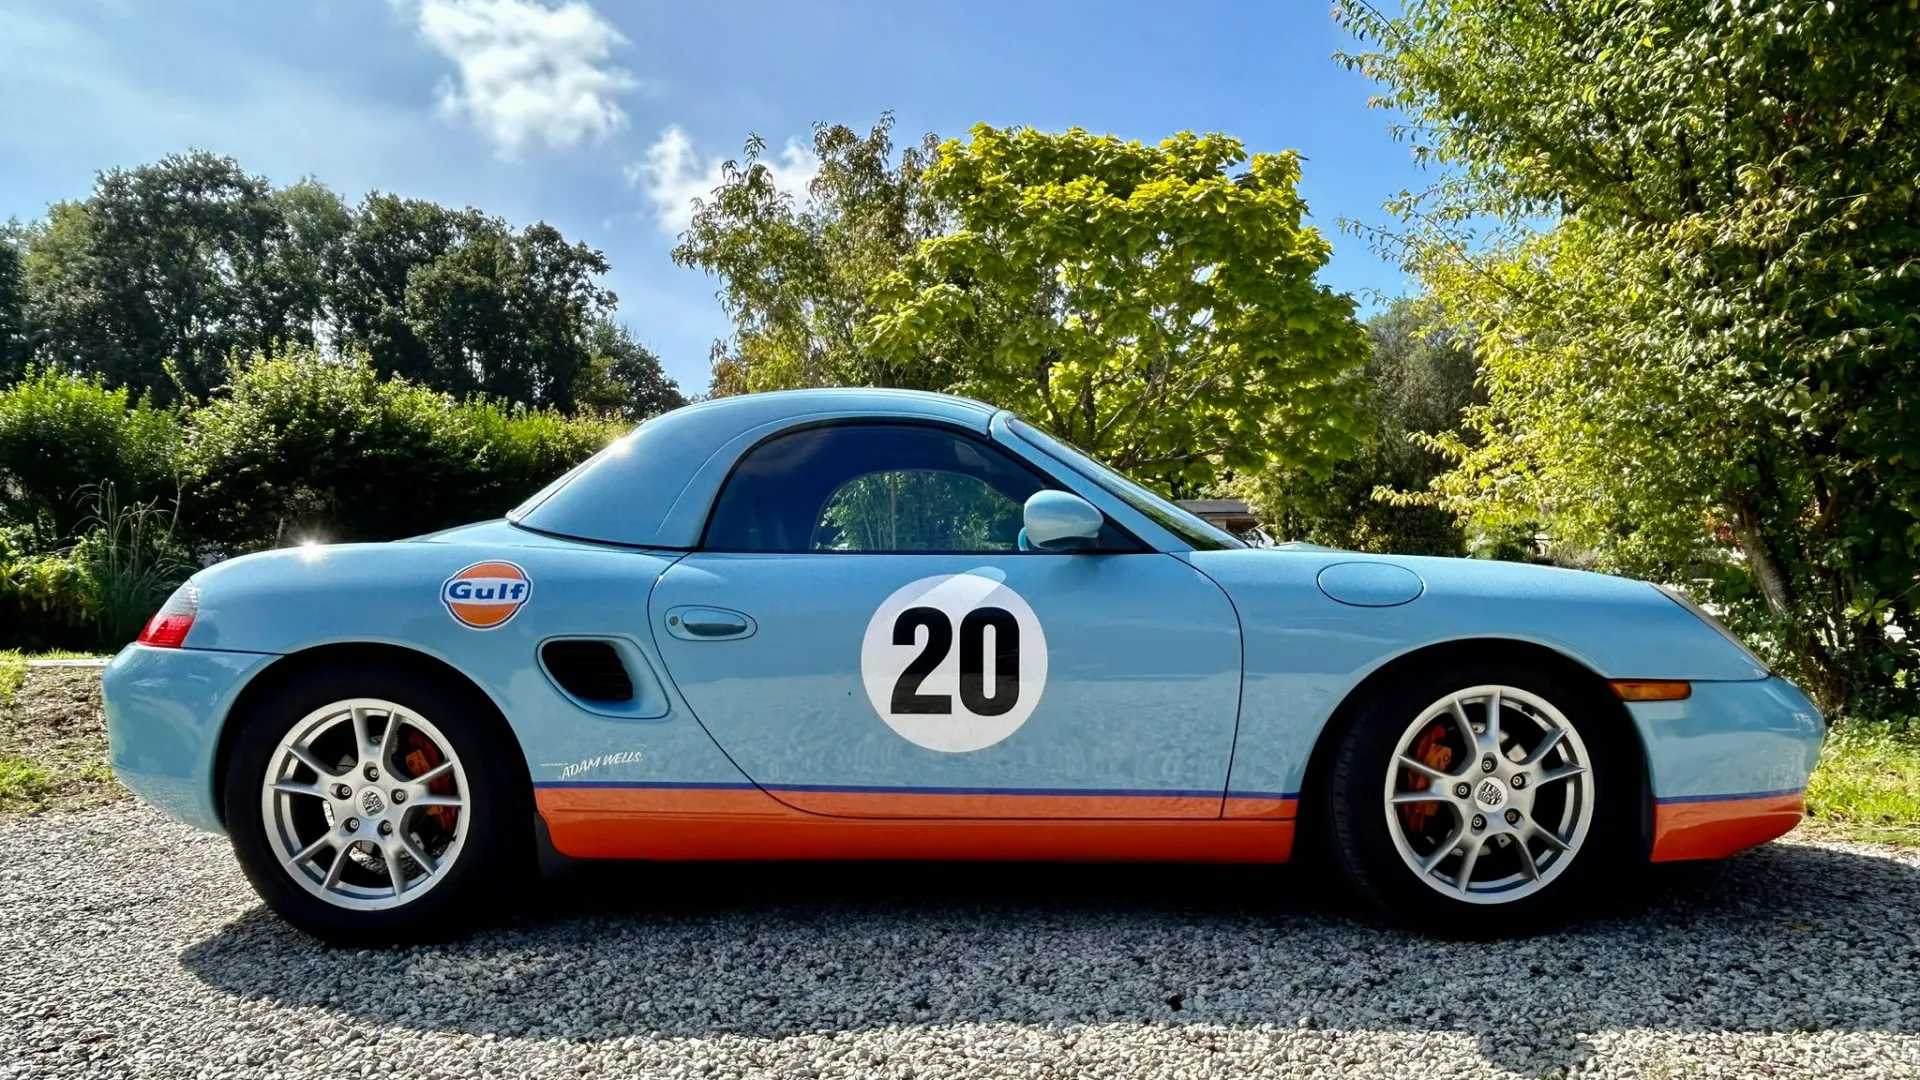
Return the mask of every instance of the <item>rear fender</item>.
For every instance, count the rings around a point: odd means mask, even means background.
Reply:
[[[498,708],[519,744],[534,785],[590,778],[603,783],[742,783],[744,778],[695,721],[668,679],[648,626],[648,598],[659,577],[680,555],[584,544],[540,543],[524,545],[425,542],[288,548],[232,560],[197,574],[201,609],[186,642],[187,648],[274,654],[284,657],[253,677],[262,685],[314,662],[343,664],[397,649],[459,674]],[[667,704],[652,715],[594,707],[561,691],[538,660],[541,644],[555,637],[610,639],[626,660],[637,687]],[[509,617],[486,629],[466,624],[442,598],[443,586],[466,567],[509,562],[527,581],[526,597]]]

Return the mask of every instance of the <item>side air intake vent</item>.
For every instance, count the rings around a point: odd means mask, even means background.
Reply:
[[[597,640],[559,640],[546,643],[541,652],[542,660],[549,674],[567,692],[582,700],[603,703],[624,703],[634,698],[634,688],[630,676],[617,651],[609,642]]]

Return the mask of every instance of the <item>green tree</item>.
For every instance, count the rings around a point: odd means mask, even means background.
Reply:
[[[456,212],[426,201],[374,194],[363,202],[345,247],[338,305],[348,347],[365,349],[379,375],[404,377],[426,386],[457,394],[483,392],[524,404],[572,409],[575,384],[589,360],[588,337],[594,320],[611,310],[617,298],[596,283],[609,268],[601,252],[567,240],[552,226],[540,222],[515,232],[502,220],[471,209]]]
[[[27,364],[30,344],[28,330],[21,253],[14,227],[0,228],[0,385],[10,384],[23,373]]]
[[[798,203],[779,188],[761,157],[766,143],[755,135],[747,141],[743,163],[724,162],[721,185],[700,202],[672,257],[682,266],[695,267],[721,278],[720,301],[736,326],[732,340],[714,343],[714,394],[828,385],[926,385],[920,372],[898,370],[861,347],[860,333],[876,312],[871,294],[923,240],[942,232],[944,216],[921,180],[937,142],[932,135],[894,155],[892,115],[886,113],[864,137],[845,125],[815,124],[813,149],[821,165],[806,200]]]
[[[408,289],[414,270],[430,267],[458,244],[458,215],[435,203],[376,192],[367,196],[355,211],[345,244],[344,261],[336,302],[345,346],[363,351],[381,377],[401,376],[424,384],[434,379],[433,363],[426,346],[414,332],[407,318]]]
[[[956,229],[920,243],[884,292],[885,307],[870,325],[873,353],[898,370],[925,371],[920,381],[1012,408],[1121,470],[1180,492],[1207,485],[1220,470],[1255,470],[1281,462],[1316,471],[1352,452],[1363,429],[1359,381],[1344,377],[1365,360],[1365,346],[1351,299],[1314,281],[1331,248],[1304,220],[1297,153],[1247,155],[1238,139],[1181,132],[1153,147],[1074,129],[1060,134],[980,125],[966,142],[946,142],[925,177],[932,199],[954,215]]]
[[[1475,383],[1477,361],[1469,342],[1454,332],[1430,326],[1412,299],[1396,300],[1366,322],[1370,356],[1360,374],[1366,381],[1366,408],[1376,425],[1354,457],[1333,467],[1330,474],[1318,476],[1298,468],[1282,467],[1240,478],[1234,485],[1277,536],[1363,551],[1457,556],[1467,554],[1467,536],[1453,511],[1399,495],[1426,490],[1451,462],[1429,444],[1432,437],[1460,431],[1467,408],[1486,399]]]
[[[573,385],[587,359],[586,332],[592,318],[611,306],[613,296],[596,286],[593,278],[608,269],[603,257],[583,246],[569,245],[553,227],[538,223],[515,235],[500,221],[471,212],[463,215],[460,244],[410,274],[404,306],[406,325],[423,348],[428,367],[425,383],[455,393],[482,391],[515,402],[572,409]]]
[[[227,382],[235,356],[269,357],[323,343],[339,355],[365,351],[380,372],[457,394],[484,392],[521,404],[572,409],[576,384],[588,377],[592,324],[612,309],[616,298],[598,284],[608,267],[603,255],[542,222],[517,230],[488,214],[374,193],[356,209],[311,178],[279,189],[228,159],[196,151],[135,169],[101,172],[89,198],[55,205],[0,252],[0,376],[25,367],[19,349],[42,365],[93,375],[167,402],[182,393],[203,400]]]
[[[573,396],[577,405],[634,423],[687,403],[676,381],[667,377],[657,356],[636,340],[625,325],[605,315],[595,320],[589,329],[586,347],[589,359],[578,375]]]
[[[29,227],[26,234],[25,277],[30,316],[42,334],[37,355],[42,361],[167,399],[179,392],[202,396],[223,381],[226,359],[238,349],[271,354],[287,341],[311,340],[311,291],[268,270],[277,253],[288,251],[293,239],[266,179],[244,173],[232,159],[195,151],[132,170],[114,169],[100,174],[89,199],[53,205],[46,220]]]
[[[271,198],[285,228],[276,230],[270,256],[262,267],[263,291],[277,303],[272,317],[294,343],[310,345],[318,341],[340,341],[346,330],[340,305],[345,286],[349,240],[356,225],[353,210],[339,195],[320,182],[309,178],[272,192]]]
[[[1449,324],[1473,328],[1490,400],[1468,414],[1472,437],[1437,440],[1459,463],[1436,486],[1438,500],[1490,524],[1542,518],[1559,541],[1596,550],[1603,566],[1674,580],[1699,580],[1830,708],[1870,712],[1899,694],[1911,706],[1915,653],[1887,633],[1889,623],[1913,631],[1920,542],[1920,324],[1920,15],[1912,4],[1557,0],[1412,0],[1393,18],[1358,0],[1340,0],[1339,17],[1376,50],[1349,59],[1384,86],[1419,154],[1445,170],[1435,189],[1397,203],[1411,227],[1384,239],[1423,280]]]

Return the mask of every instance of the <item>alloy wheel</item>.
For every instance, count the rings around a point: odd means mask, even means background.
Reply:
[[[261,810],[269,844],[285,873],[306,890],[334,906],[358,910],[386,910],[413,901],[442,881],[458,859],[467,835],[469,787],[463,765],[442,731],[421,714],[391,701],[359,697],[321,706],[296,723],[271,754],[261,793]]]
[[[1540,891],[1569,866],[1592,831],[1595,780],[1587,750],[1570,720],[1546,699],[1515,687],[1485,684],[1453,692],[1428,706],[1405,729],[1388,764],[1384,785],[1384,812],[1395,847],[1406,865],[1429,887],[1451,898],[1477,904],[1509,903]]]

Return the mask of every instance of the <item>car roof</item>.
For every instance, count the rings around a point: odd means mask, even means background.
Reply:
[[[985,434],[998,409],[974,400],[931,392],[878,388],[822,388],[730,396],[693,404],[653,417],[509,513],[510,521],[544,532],[599,542],[651,547],[689,548],[697,545],[708,508],[741,452],[785,427],[834,419],[866,418],[932,421],[955,425]]]

